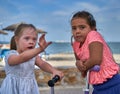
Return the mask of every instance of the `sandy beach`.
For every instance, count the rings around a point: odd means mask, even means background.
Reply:
[[[75,58],[73,53],[62,53],[58,54],[50,54],[46,56],[41,57],[47,62],[53,66],[61,70],[65,73],[65,76],[62,81],[56,84],[55,89],[55,94],[85,94],[83,93],[83,89],[85,86],[85,79],[81,78],[80,76],[80,72],[76,69],[75,62]],[[50,75],[42,71],[38,70],[36,70],[37,79],[39,87],[41,94],[50,94],[50,87],[48,87],[47,82],[49,81],[50,77]],[[119,65],[120,63],[120,54],[113,54],[113,56],[115,60]],[[4,61],[0,62],[0,69],[3,70],[4,65]],[[90,91],[92,91],[92,87],[91,86]],[[2,75],[1,73],[0,75]]]

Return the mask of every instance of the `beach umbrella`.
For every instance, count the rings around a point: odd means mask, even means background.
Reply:
[[[0,30],[0,34],[2,34],[7,35],[8,33],[2,30]]]
[[[2,30],[6,30],[14,32],[19,25],[25,22],[21,22],[21,23],[12,24],[2,29]],[[37,28],[37,32],[40,33],[48,33],[42,30]]]
[[[47,33],[47,32],[37,28],[37,32],[40,33]]]
[[[13,31],[14,33],[15,29],[23,22],[20,23],[12,24],[2,29],[2,30]]]

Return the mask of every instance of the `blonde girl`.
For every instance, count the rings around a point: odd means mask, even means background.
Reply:
[[[34,65],[36,65],[41,68],[41,69],[45,71],[53,74],[53,76],[58,75],[59,75],[61,79],[63,77],[63,73],[62,72],[57,70],[51,66],[51,65],[44,61],[39,57],[39,55],[47,46],[51,44],[51,42],[46,42],[45,38],[45,34],[44,34],[39,38],[39,42],[38,43],[39,47],[35,48],[37,41],[38,35],[36,31],[36,28],[31,24],[20,24],[14,33],[14,35],[11,40],[11,44],[9,53],[6,55],[5,60],[5,67],[6,77],[3,82],[1,86],[1,89],[0,94],[40,94],[39,91],[37,83],[35,78],[34,69]]]

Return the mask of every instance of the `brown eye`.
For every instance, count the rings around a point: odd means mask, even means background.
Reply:
[[[33,38],[33,41],[37,41],[37,38]]]
[[[28,40],[29,40],[29,37],[26,37],[23,39]]]
[[[76,29],[76,27],[72,27],[72,28],[73,33]]]
[[[80,28],[78,29],[82,30],[86,27],[83,25],[82,25],[78,27]]]

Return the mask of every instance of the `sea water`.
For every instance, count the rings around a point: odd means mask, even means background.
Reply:
[[[70,42],[54,42],[45,49],[46,53],[47,54],[51,54],[64,53],[73,53],[73,50]],[[120,54],[120,42],[107,42],[107,43],[111,50],[113,54]],[[0,48],[0,52],[1,54],[1,50]]]
[[[47,51],[45,52],[51,54],[62,53],[72,53],[73,51],[72,47],[70,42],[53,42],[52,44],[47,47],[45,51]],[[120,54],[120,42],[107,42],[107,43],[111,50],[113,54]]]

